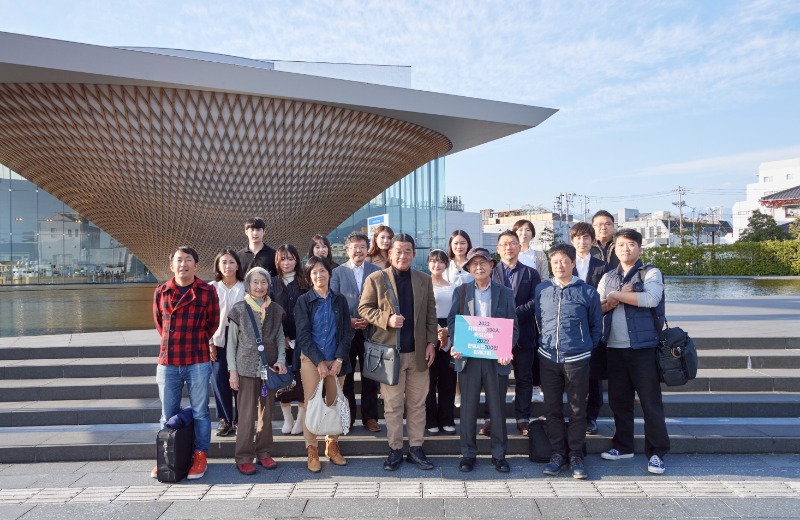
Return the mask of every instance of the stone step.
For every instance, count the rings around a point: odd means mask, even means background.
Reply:
[[[717,349],[715,350],[706,350],[699,352],[698,357],[699,368],[720,369],[734,368],[739,369],[751,368],[756,369],[779,369],[800,368],[800,350],[778,349],[755,349],[751,350],[735,349]]]
[[[23,346],[15,345],[0,346],[0,360],[25,359],[101,358],[120,357],[157,357],[159,352],[159,344],[130,345],[118,345],[108,346],[100,344],[96,345],[75,346],[63,345],[31,344],[27,343]],[[25,338],[33,340],[36,338]]]
[[[740,349],[744,350],[761,349],[800,349],[800,337],[795,336],[791,337],[693,337],[691,327],[683,327],[689,334],[692,338],[698,350],[731,349]]]
[[[0,403],[0,427],[16,427],[69,425],[124,424],[155,423],[159,421],[161,405],[157,398],[149,398],[6,402]],[[792,393],[665,393],[663,397],[666,416],[703,418],[716,417],[771,417],[775,418],[800,417],[800,395]],[[514,417],[513,391],[508,393],[505,411],[507,417]],[[533,416],[543,415],[545,411],[543,403],[532,403],[531,412]],[[600,410],[600,416],[608,418],[613,414],[606,403]],[[217,418],[213,397],[210,402],[211,418]],[[642,412],[637,402],[635,409],[636,416],[641,418]],[[357,395],[357,420],[360,419],[360,400]],[[275,418],[281,417],[276,404]],[[456,408],[455,416],[460,417],[460,409]],[[565,404],[564,412],[568,415],[569,411]],[[378,406],[382,417],[382,403]],[[485,401],[482,394],[481,401]]]
[[[155,438],[158,427],[157,423],[136,425],[107,425],[64,427],[53,426],[21,428],[0,428],[0,460],[7,463],[150,459],[155,459]],[[685,418],[668,418],[667,423],[671,441],[671,453],[797,453],[800,449],[800,418],[777,419]],[[388,451],[384,424],[383,432],[370,433],[358,425],[340,441],[344,456],[373,456],[380,460]],[[285,435],[280,432],[280,423],[276,421],[273,425],[274,444],[273,457],[301,457],[306,454],[302,435]],[[426,436],[424,447],[428,455],[456,455],[460,452],[457,433]],[[599,435],[587,436],[587,451],[597,453],[610,449],[614,421],[602,418],[599,422]],[[209,457],[234,459],[235,437],[220,438],[212,435]],[[506,424],[509,432],[508,455],[528,454],[528,439],[516,433],[516,427],[511,420]],[[640,453],[644,451],[643,422],[637,419],[635,426],[635,452]],[[478,448],[482,454],[489,454],[489,438],[478,436]],[[376,468],[380,467],[381,461],[376,459]]]

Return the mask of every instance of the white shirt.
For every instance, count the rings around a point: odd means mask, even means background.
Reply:
[[[218,296],[220,308],[220,321],[218,329],[212,337],[213,343],[218,347],[224,347],[226,339],[225,336],[225,329],[228,325],[228,314],[235,303],[244,300],[245,294],[245,287],[243,282],[238,281],[233,287],[229,288],[221,281],[213,281],[209,284],[216,288]]]
[[[527,250],[519,253],[518,261],[537,270],[542,280],[545,280],[550,277],[549,264],[546,254],[544,252],[535,250],[531,247]]]
[[[447,269],[442,273],[442,277],[456,287],[468,282],[473,281],[473,277],[466,270],[458,268],[454,260],[451,260]]]
[[[453,294],[456,286],[452,284],[448,284],[447,286],[443,286],[433,285],[434,294],[435,298],[437,319],[443,319],[447,318],[451,309]]]
[[[587,281],[589,267],[591,255],[587,254],[585,258],[581,258],[578,254],[576,257],[576,268],[578,272],[578,277],[585,282]]]
[[[352,269],[355,279],[359,294],[362,292],[362,288],[364,272],[364,265],[363,263],[359,266],[353,266]]]

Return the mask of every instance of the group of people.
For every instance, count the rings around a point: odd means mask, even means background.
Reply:
[[[321,471],[318,437],[305,426],[304,407],[322,381],[329,406],[341,387],[350,405],[351,427],[357,416],[353,370],[362,369],[360,420],[367,431],[380,432],[378,401],[382,396],[389,451],[382,468],[393,472],[406,460],[425,470],[435,467],[423,451],[424,434],[455,433],[455,407],[460,407],[460,471],[472,471],[478,458],[477,433],[491,437],[491,463],[498,472],[507,472],[506,392],[512,367],[515,381],[514,412],[518,433],[528,435],[532,402],[543,401],[552,456],[543,473],[554,476],[569,465],[574,478],[587,478],[584,462],[586,434],[597,434],[597,416],[603,401],[603,379],[608,379],[609,404],[614,415],[615,431],[611,448],[600,456],[613,461],[633,456],[634,403],[637,394],[645,419],[645,448],[649,472],[662,474],[669,445],[654,352],[664,314],[663,279],[659,270],[640,261],[642,235],[626,228],[615,233],[613,215],[600,210],[589,223],[578,223],[570,230],[570,244],[556,244],[545,254],[530,247],[536,228],[526,219],[499,235],[495,253],[473,245],[466,231],[453,231],[446,250],[430,249],[427,260],[429,275],[412,267],[416,253],[414,237],[379,225],[372,238],[355,231],[345,239],[348,260],[339,266],[333,261],[330,242],[322,235],[313,236],[304,265],[297,248],[287,243],[274,250],[263,243],[265,223],[256,217],[244,223],[249,246],[238,252],[226,247],[214,259],[215,280],[208,284],[196,277],[199,256],[192,247],[178,246],[169,259],[174,278],[155,289],[154,316],[161,341],[157,379],[162,407],[161,425],[179,411],[183,386],[187,385],[195,432],[193,463],[187,479],[203,477],[211,434],[208,400],[209,380],[215,397],[219,436],[236,435],[235,462],[241,474],[256,474],[257,465],[274,470],[272,420],[275,399],[280,400],[285,434],[304,434],[310,472]],[[465,357],[454,348],[456,315],[509,319],[513,322],[511,355],[498,359]],[[365,340],[397,346],[400,373],[397,385],[380,384],[364,376]],[[334,465],[346,465],[337,436],[326,436],[324,456]],[[271,373],[282,375],[293,370],[296,383],[277,392],[266,385]],[[404,416],[409,449],[404,455]],[[480,393],[485,394],[485,407],[481,412]],[[569,413],[564,416],[564,393]],[[479,431],[479,414],[485,419]]]

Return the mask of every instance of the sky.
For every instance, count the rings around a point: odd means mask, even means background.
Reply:
[[[250,58],[402,65],[412,66],[412,88],[559,109],[556,114],[537,128],[446,157],[446,195],[461,196],[467,211],[515,209],[527,204],[552,208],[558,193],[574,193],[576,201],[588,196],[588,210],[634,208],[641,211],[676,210],[678,186],[685,188],[686,211],[706,212],[708,207],[722,205],[728,213],[733,202],[744,199],[745,185],[756,181],[759,163],[800,157],[800,0],[584,1],[550,0],[491,1],[487,0],[273,1],[120,1],[0,0],[0,31],[110,46],[145,46],[190,49]]]

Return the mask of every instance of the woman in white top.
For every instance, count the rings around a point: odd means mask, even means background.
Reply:
[[[435,359],[429,370],[430,380],[429,392],[426,401],[426,429],[431,434],[438,434],[440,429],[450,433],[455,432],[454,411],[454,404],[457,378],[456,373],[451,366],[450,345],[447,326],[447,319],[452,303],[452,296],[456,286],[444,279],[443,274],[450,263],[447,255],[442,249],[432,249],[428,256],[428,265],[431,275],[436,303],[436,308],[438,324],[438,345]]]
[[[224,437],[234,433],[238,418],[236,413],[235,404],[237,392],[231,389],[228,379],[228,368],[225,349],[228,335],[228,314],[235,303],[244,300],[245,290],[242,275],[239,270],[240,260],[237,254],[232,248],[228,247],[221,250],[216,256],[214,263],[215,280],[209,283],[217,290],[220,308],[220,318],[219,327],[209,342],[211,351],[212,367],[211,384],[216,403],[216,411],[219,422],[216,432],[218,436]]]
[[[520,241],[521,249],[518,260],[524,264],[537,270],[542,280],[544,281],[550,278],[549,263],[546,254],[542,251],[534,250],[531,243],[536,234],[534,225],[530,220],[523,219],[516,221],[512,229],[517,235]]]
[[[455,230],[451,235],[448,246],[448,256],[450,260],[446,270],[442,274],[443,278],[455,286],[459,286],[464,283],[472,281],[473,278],[463,267],[466,262],[466,255],[472,247],[472,243],[468,234],[462,230]]]

